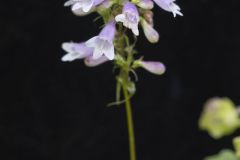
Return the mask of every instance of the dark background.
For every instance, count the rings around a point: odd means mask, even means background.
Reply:
[[[106,104],[114,100],[115,90],[115,80],[112,74],[112,64],[108,63],[95,68],[86,68],[81,60],[70,63],[64,63],[60,60],[64,52],[61,48],[61,43],[67,41],[84,41],[97,34],[102,22],[93,23],[96,14],[85,17],[76,17],[71,13],[69,8],[63,8],[64,0],[42,0],[6,1],[0,1],[0,73],[1,77],[0,90],[1,94],[0,103],[0,159],[9,160],[82,160],[128,160],[128,143],[124,107],[118,107],[107,108]],[[232,136],[216,141],[211,138],[204,132],[199,131],[197,123],[204,101],[213,96],[229,96],[236,104],[240,104],[240,71],[240,37],[239,24],[240,8],[237,0],[178,0],[177,4],[181,5],[184,17],[173,18],[172,14],[155,7],[155,25],[161,36],[160,42],[155,45],[148,43],[142,33],[138,42],[138,51],[148,60],[156,60],[164,62],[168,69],[164,76],[154,76],[143,70],[137,71],[140,79],[137,83],[137,94],[132,98],[138,154],[139,160],[153,160],[157,159],[178,160],[201,160],[204,156],[216,153],[222,148],[230,148]]]

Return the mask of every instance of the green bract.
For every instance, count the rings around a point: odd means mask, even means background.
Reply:
[[[204,109],[199,121],[199,125],[200,129],[205,130],[214,138],[217,139],[230,134],[234,132],[240,125],[240,121],[238,115],[238,113],[233,102],[230,99],[226,98],[213,98],[209,100],[208,100],[204,106]]]

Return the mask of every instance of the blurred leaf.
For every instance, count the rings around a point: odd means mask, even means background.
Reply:
[[[240,124],[240,119],[239,121],[238,113],[234,104],[229,98],[220,98],[216,97],[216,98],[209,99],[204,106],[204,109],[199,120],[199,125],[200,129],[205,130],[210,134],[213,138],[218,139],[224,136],[232,134],[235,130],[239,128]]]
[[[240,157],[240,136],[236,137],[233,139],[233,142],[234,148],[236,152],[236,155],[239,159]]]
[[[238,159],[235,154],[232,150],[224,149],[226,150],[222,150],[219,154],[211,156],[205,158],[204,160],[238,160]]]

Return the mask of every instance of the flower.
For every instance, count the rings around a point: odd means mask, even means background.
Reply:
[[[137,36],[139,35],[138,24],[140,20],[138,11],[135,5],[129,2],[127,2],[126,4],[125,2],[122,12],[122,14],[117,15],[115,18],[116,21],[118,22],[122,22],[124,26],[132,30],[133,33]]]
[[[146,61],[138,60],[134,62],[133,67],[134,68],[142,67],[143,68],[152,73],[157,75],[161,75],[165,73],[166,69],[163,63],[154,61]]]
[[[64,5],[65,6],[72,6],[72,11],[79,10],[77,9],[82,9],[83,12],[88,12],[94,7],[97,5],[98,5],[104,1],[102,0],[71,0],[67,1]]]
[[[81,59],[91,56],[93,52],[93,49],[90,48],[86,46],[84,42],[78,43],[68,42],[66,42],[62,44],[62,48],[68,53],[62,57],[62,61],[67,62],[67,61],[70,62],[77,59]]]
[[[137,4],[138,6],[144,9],[149,9],[147,10],[153,9],[154,5],[153,1],[151,0],[140,0]]]
[[[228,98],[220,98],[216,97],[207,101],[205,105],[204,104],[204,109],[199,120],[199,125],[200,129],[208,131],[208,132],[213,138],[218,139],[226,135],[233,133],[236,129],[240,127],[240,120],[238,116],[238,113],[233,102]]]
[[[116,31],[115,25],[115,21],[110,21],[101,31],[99,35],[94,37],[90,39],[85,43],[87,47],[93,48],[94,49],[93,54],[93,59],[97,59],[101,57],[103,55],[105,55],[109,60],[113,60],[115,55],[114,51],[114,47],[113,42],[115,35],[115,29]]]
[[[62,57],[62,61],[65,62],[70,62],[77,59],[84,59],[85,65],[89,67],[94,67],[99,65],[103,63],[108,61],[108,60],[105,56],[101,56],[101,57],[97,59],[93,59],[92,57],[93,53],[93,49],[86,46],[84,42],[78,43],[68,42],[66,42],[62,44],[62,48],[68,53]]]
[[[175,18],[176,16],[177,15],[183,16],[183,14],[179,11],[181,10],[179,6],[173,2],[177,1],[175,0],[154,0],[155,3],[160,7],[165,10],[169,12],[172,12]]]
[[[158,32],[152,27],[153,26],[149,24],[145,21],[147,20],[141,19],[141,24],[145,35],[149,42],[154,43],[158,42],[159,38],[159,35]]]

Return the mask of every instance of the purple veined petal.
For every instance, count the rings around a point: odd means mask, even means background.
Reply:
[[[137,8],[133,3],[127,2],[126,4],[125,2],[122,13],[117,15],[115,18],[116,21],[118,22],[122,22],[124,26],[132,30],[133,33],[137,36],[139,35],[138,26],[139,20],[140,22],[139,14]]]
[[[174,13],[173,14],[175,18],[177,14],[178,15],[183,16],[183,14],[179,11],[181,10],[179,6],[173,2],[177,1],[175,0],[154,0],[155,3],[160,7],[166,11]]]
[[[157,31],[149,24],[143,19],[141,19],[141,24],[145,35],[149,42],[153,43],[157,43],[159,40],[159,35]]]
[[[154,5],[153,1],[151,0],[140,0],[139,3],[137,3],[138,6],[144,9],[150,10],[153,9]]]
[[[106,57],[104,56],[99,57],[101,58],[95,59],[91,56],[84,59],[84,61],[85,65],[89,67],[94,67],[102,64],[108,61],[110,60]]]
[[[164,64],[160,62],[150,61],[140,61],[139,64],[141,67],[154,74],[161,75],[165,73],[166,69]]]
[[[62,44],[62,49],[66,51],[68,53],[66,54],[62,57],[62,61],[65,62],[70,62],[74,60],[79,59],[85,58],[91,56],[93,53],[93,49],[90,48],[85,45],[85,43],[81,42],[83,43],[80,43],[66,42]]]

